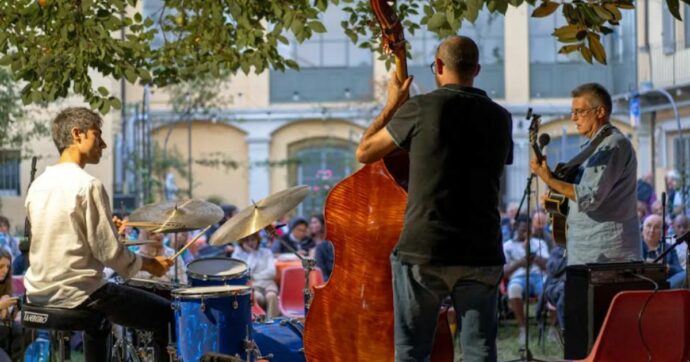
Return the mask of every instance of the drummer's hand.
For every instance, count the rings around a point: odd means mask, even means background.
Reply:
[[[173,260],[167,257],[163,256],[157,256],[153,258],[147,257],[142,256],[142,270],[146,271],[153,275],[157,277],[162,277],[173,264]]]
[[[117,229],[118,229],[118,233],[120,236],[124,236],[125,235],[125,231],[127,226],[125,221],[121,219],[116,216],[113,216],[112,220]]]

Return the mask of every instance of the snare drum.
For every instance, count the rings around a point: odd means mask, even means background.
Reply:
[[[251,288],[244,286],[206,286],[199,287],[176,289],[172,291],[173,300],[172,305],[175,312],[175,318],[177,334],[178,355],[185,361],[199,361],[205,352],[216,352],[245,358],[245,340],[250,339],[252,333],[250,296]]]
[[[269,321],[253,323],[253,338],[259,350],[261,356],[265,356],[272,354],[271,362],[305,362],[306,358],[304,353],[303,342],[303,325],[297,321],[284,318],[277,318]]]
[[[213,257],[194,260],[187,265],[188,282],[194,287],[198,286],[217,285],[246,285],[249,279],[249,269],[247,265],[244,261],[237,259],[222,257]]]

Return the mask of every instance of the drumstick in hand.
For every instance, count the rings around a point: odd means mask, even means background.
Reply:
[[[210,225],[209,225],[198,234],[191,240],[173,256],[169,259],[174,260],[180,255],[192,244],[196,241],[202,236],[203,236],[206,231],[212,226]]]

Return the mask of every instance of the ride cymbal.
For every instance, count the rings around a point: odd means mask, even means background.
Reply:
[[[294,187],[278,192],[263,199],[244,209],[224,223],[211,237],[209,244],[215,246],[230,243],[250,235],[264,228],[272,223],[294,208],[305,199],[309,192],[309,186],[302,186]]]
[[[196,199],[182,201],[171,201],[149,204],[135,210],[129,217],[126,226],[139,227],[148,231],[165,233],[172,232],[179,232],[195,230],[214,224],[221,220],[224,214],[222,209],[218,206],[212,203]]]

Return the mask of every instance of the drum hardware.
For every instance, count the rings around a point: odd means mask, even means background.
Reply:
[[[214,246],[223,245],[233,242],[255,233],[263,229],[275,221],[294,208],[305,199],[309,192],[309,186],[297,186],[278,192],[265,198],[242,210],[223,224],[219,228],[211,237],[209,244]]]
[[[222,209],[217,205],[202,200],[192,199],[180,203],[176,201],[161,202],[149,204],[137,209],[130,215],[129,220],[124,222],[125,226],[139,227],[149,231],[156,232],[166,233],[188,231],[196,230],[216,223],[220,221],[224,215]]]
[[[189,283],[192,287],[218,285],[247,285],[249,278],[249,268],[246,262],[238,259],[223,257],[212,257],[194,260],[187,265],[187,274]]]

